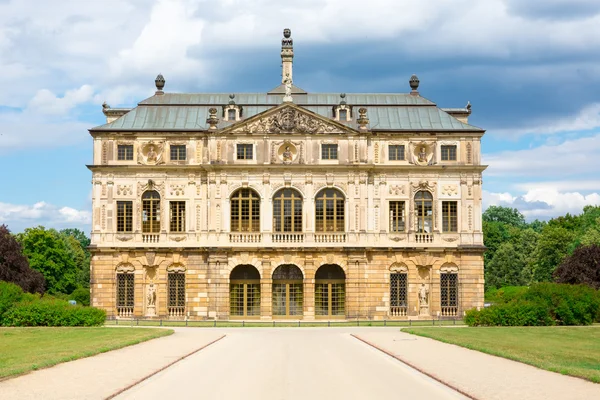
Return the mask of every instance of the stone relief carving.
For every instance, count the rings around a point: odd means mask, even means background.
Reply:
[[[101,207],[101,229],[104,230],[106,229],[106,207],[107,206],[103,205]]]
[[[452,196],[457,194],[458,192],[457,187],[454,185],[443,185],[442,188],[441,194],[447,196]]]
[[[405,240],[405,237],[400,236],[396,236],[394,237],[390,237],[390,240],[397,242]]]
[[[471,232],[473,228],[472,224],[473,220],[473,209],[472,205],[469,205],[468,208],[468,221],[469,229]]]
[[[171,184],[173,185],[170,185],[170,192],[169,190],[170,195],[175,196],[180,196],[185,194],[185,185],[183,184],[178,184],[180,185],[175,184]]]
[[[397,196],[406,194],[405,193],[405,186],[403,185],[393,185],[389,187],[389,194]]]
[[[184,241],[188,238],[185,236],[171,236],[170,239],[171,241],[180,242]]]
[[[343,129],[334,124],[326,122],[314,116],[291,107],[284,107],[274,114],[266,116],[239,126],[230,131],[236,133],[244,132],[265,134],[266,133],[305,133],[309,134],[320,133],[345,133]]]
[[[419,142],[411,142],[409,146],[410,147],[409,158],[408,162],[418,165],[431,165],[435,164],[435,150],[436,146],[434,141],[423,141]]]
[[[133,235],[117,235],[116,238],[117,240],[122,241],[128,241],[133,239]]]
[[[466,148],[466,152],[467,162],[468,164],[472,164],[472,147],[471,143],[467,143]]]
[[[108,164],[108,143],[107,141],[103,141],[102,144],[101,159],[101,163],[104,165]]]
[[[443,237],[443,240],[447,242],[454,242],[458,240],[460,238],[457,236],[451,236],[447,237]]]
[[[123,196],[131,195],[133,194],[133,190],[132,185],[117,185],[117,195],[125,195]]]
[[[141,143],[138,149],[138,164],[147,165],[156,165],[164,163],[163,155],[164,151],[164,142],[155,143],[151,141],[149,142]]]

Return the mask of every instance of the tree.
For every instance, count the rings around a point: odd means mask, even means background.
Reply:
[[[61,235],[54,229],[46,229],[42,226],[34,228],[28,228],[22,233],[17,235],[17,239],[20,243],[23,249],[23,253],[27,258],[31,267],[43,274],[47,284],[47,289],[49,293],[71,293],[77,286],[77,266],[65,237]]]
[[[0,225],[0,280],[3,281],[11,282],[21,287],[24,291],[32,293],[43,293],[45,288],[45,281],[43,275],[39,272],[31,268],[26,258],[22,252],[21,246],[10,232],[6,225]]]
[[[600,246],[596,245],[581,246],[576,249],[573,254],[565,259],[556,270],[553,275],[557,283],[580,284],[585,284],[596,289],[600,289]]]
[[[69,228],[67,229],[62,229],[60,232],[61,234],[74,237],[81,244],[81,248],[85,251],[87,252],[87,248],[90,244],[91,242],[90,238],[87,237],[84,232],[78,229],[74,228]]]
[[[81,242],[71,235],[65,235],[62,230],[60,234],[63,238],[67,246],[67,251],[77,267],[77,272],[76,277],[77,285],[85,288],[89,287],[90,271],[90,254],[81,247]]]
[[[522,213],[517,210],[519,209],[500,206],[489,206],[486,210],[482,215],[483,221],[492,222],[500,222],[505,224],[514,226],[518,227],[522,227],[526,224],[525,222],[525,218]]]
[[[486,266],[485,274],[486,286],[489,288],[499,288],[505,286],[520,286],[524,284],[523,272],[525,269],[526,263],[524,255],[516,250],[512,243],[506,242],[497,250],[492,259]]]
[[[483,221],[484,246],[488,247],[484,255],[484,260],[486,263],[490,261],[499,247],[510,238],[508,227],[503,223],[495,221]]]
[[[561,263],[567,255],[572,242],[575,237],[574,232],[555,224],[548,224],[541,232],[534,254],[534,261],[532,269],[533,279],[536,282],[547,282],[552,281],[552,275],[554,271]]]

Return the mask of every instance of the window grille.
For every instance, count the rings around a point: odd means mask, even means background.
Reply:
[[[405,201],[392,201],[388,204],[390,204],[389,214],[390,224],[390,232],[405,232]]]
[[[272,297],[273,315],[280,316],[303,316],[303,275],[301,270],[295,265],[288,264],[277,267],[273,273]]]
[[[283,189],[276,193],[273,199],[273,223],[275,232],[302,232],[302,204],[303,200],[300,194],[296,190],[290,189]]]
[[[133,232],[133,201],[117,201],[117,232]]]
[[[406,316],[408,307],[407,300],[407,273],[390,273],[390,312],[391,316]]]
[[[142,231],[145,233],[160,233],[160,195],[155,191],[146,191],[142,196]]]
[[[458,232],[457,225],[457,201],[443,201],[442,204],[442,216],[443,220],[442,227],[443,232]]]
[[[240,160],[252,160],[253,158],[253,145],[251,144],[237,144],[237,159]]]
[[[403,145],[389,145],[388,148],[388,152],[389,160],[392,161],[396,161],[405,160],[405,146]]]
[[[324,160],[337,160],[338,158],[338,145],[336,144],[322,144],[321,149],[322,150],[321,155],[321,159]]]
[[[258,195],[252,189],[240,189],[233,194],[230,201],[231,207],[231,232],[260,232],[260,200]]]
[[[133,316],[134,302],[134,273],[117,273],[117,314],[121,317],[129,317]]]
[[[170,232],[185,232],[185,201],[170,201]]]
[[[345,232],[345,199],[342,193],[336,189],[325,189],[320,192],[317,195],[315,203],[316,207],[316,232]]]
[[[456,161],[457,159],[457,146],[455,145],[442,145],[441,148],[441,157],[442,161]]]
[[[186,146],[184,145],[171,145],[170,148],[170,159],[173,161],[185,161],[186,159]]]
[[[169,316],[180,317],[185,316],[185,273],[179,272],[168,272],[168,310]]]
[[[441,273],[440,276],[441,306],[442,312],[442,316],[456,316],[458,313],[458,275],[455,273]]]
[[[134,159],[133,156],[134,152],[133,151],[133,145],[118,145],[117,148],[117,159],[120,160],[125,160],[130,161]]]

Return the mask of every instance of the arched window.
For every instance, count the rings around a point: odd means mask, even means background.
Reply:
[[[316,224],[315,228],[316,232],[345,232],[345,199],[343,194],[337,189],[328,188],[320,191],[316,197]]]
[[[414,198],[417,222],[416,228],[418,233],[433,233],[433,198],[430,192],[426,191],[420,191],[416,193]]]
[[[142,229],[143,233],[160,233],[160,194],[156,191],[146,191],[142,196]]]
[[[345,274],[343,270],[340,266],[333,264],[328,264],[320,267],[317,271],[315,277],[315,313],[316,317],[345,317]]]
[[[256,317],[260,316],[260,275],[257,269],[251,265],[238,265],[232,271],[230,275],[230,317],[234,318],[237,317]]]
[[[302,232],[303,228],[302,223],[302,198],[298,191],[291,189],[282,189],[276,193],[273,199],[273,223],[275,232]]]
[[[301,270],[295,265],[288,264],[277,267],[273,273],[272,298],[272,312],[274,316],[286,317],[288,316],[297,318],[303,316],[303,275]]]
[[[231,198],[231,232],[260,232],[260,199],[258,195],[254,190],[244,188],[236,191]]]

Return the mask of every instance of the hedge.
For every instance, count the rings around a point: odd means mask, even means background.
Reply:
[[[28,301],[17,303],[2,316],[2,325],[7,326],[95,326],[101,325],[105,322],[106,316],[106,311],[90,307],[75,306],[61,300],[52,300],[48,301]]]
[[[2,315],[6,312],[16,303],[22,300],[23,296],[23,291],[21,287],[13,283],[6,282],[4,281],[0,281],[0,320],[2,319]]]
[[[470,326],[528,326],[551,325],[589,325],[600,318],[600,293],[593,288],[583,285],[577,285],[546,283],[534,284],[526,290],[520,289],[508,290],[512,293],[508,298],[501,296],[495,296],[504,299],[500,302],[480,310],[468,310],[465,316],[465,323]]]

